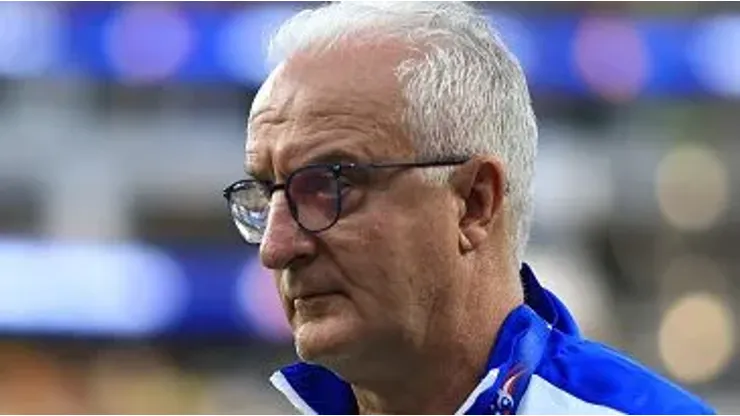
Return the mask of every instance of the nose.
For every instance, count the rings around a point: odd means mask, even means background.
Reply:
[[[315,256],[316,246],[313,236],[301,229],[292,216],[286,199],[282,192],[274,194],[272,204],[260,248],[260,258],[262,263],[266,268],[274,270],[282,270],[294,265],[298,262],[306,262]]]

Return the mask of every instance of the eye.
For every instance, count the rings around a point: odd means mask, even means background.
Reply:
[[[339,184],[333,171],[328,167],[314,167],[302,170],[295,174],[291,181],[290,188],[291,195],[297,200],[304,200],[316,197],[329,198],[336,198]]]
[[[347,165],[342,167],[339,173],[338,178],[342,186],[363,186],[368,184],[370,180],[370,170],[366,167],[355,165]]]
[[[344,190],[352,187],[356,184],[355,183],[352,178],[347,175],[343,173],[341,173],[336,176],[336,179],[338,183],[339,188],[344,192]]]

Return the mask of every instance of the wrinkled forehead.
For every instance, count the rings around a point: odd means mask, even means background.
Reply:
[[[250,113],[246,146],[249,166],[257,161],[250,159],[280,156],[274,152],[286,146],[300,146],[304,153],[317,146],[330,147],[326,142],[332,140],[331,130],[357,131],[353,138],[374,142],[364,146],[381,147],[395,147],[408,148],[410,144],[402,116],[405,105],[395,70],[403,59],[407,58],[407,51],[397,45],[359,45],[318,53],[304,52],[295,55],[278,66],[269,76],[254,99]],[[348,143],[336,143],[341,147]]]
[[[282,62],[272,71],[258,93],[250,112],[256,114],[270,104],[271,99],[278,98],[278,87],[301,87],[304,93],[319,93],[311,98],[335,98],[330,96],[333,92],[348,101],[356,100],[370,100],[390,104],[400,96],[400,86],[396,73],[399,64],[415,52],[407,44],[391,39],[377,42],[363,41],[364,37],[354,41],[346,40],[330,48],[316,48],[299,51]]]

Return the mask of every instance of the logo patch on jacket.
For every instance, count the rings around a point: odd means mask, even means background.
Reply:
[[[521,366],[515,366],[507,372],[502,385],[500,389],[498,390],[496,398],[491,405],[491,411],[497,415],[512,415],[515,411],[515,403],[514,399],[517,386],[520,379],[525,373],[525,369]]]

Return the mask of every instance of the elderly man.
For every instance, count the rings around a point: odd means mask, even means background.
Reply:
[[[339,414],[366,413],[711,413],[711,409],[695,397],[612,349],[584,339],[562,302],[539,285],[532,271],[522,262],[532,216],[532,180],[538,133],[522,68],[475,10],[462,3],[332,4],[298,14],[281,27],[270,46],[277,65],[255,98],[249,119],[246,152],[247,177],[224,190],[236,225],[249,243],[260,244],[261,262],[272,271],[292,330],[300,362],[276,372],[271,381],[301,412]]]

